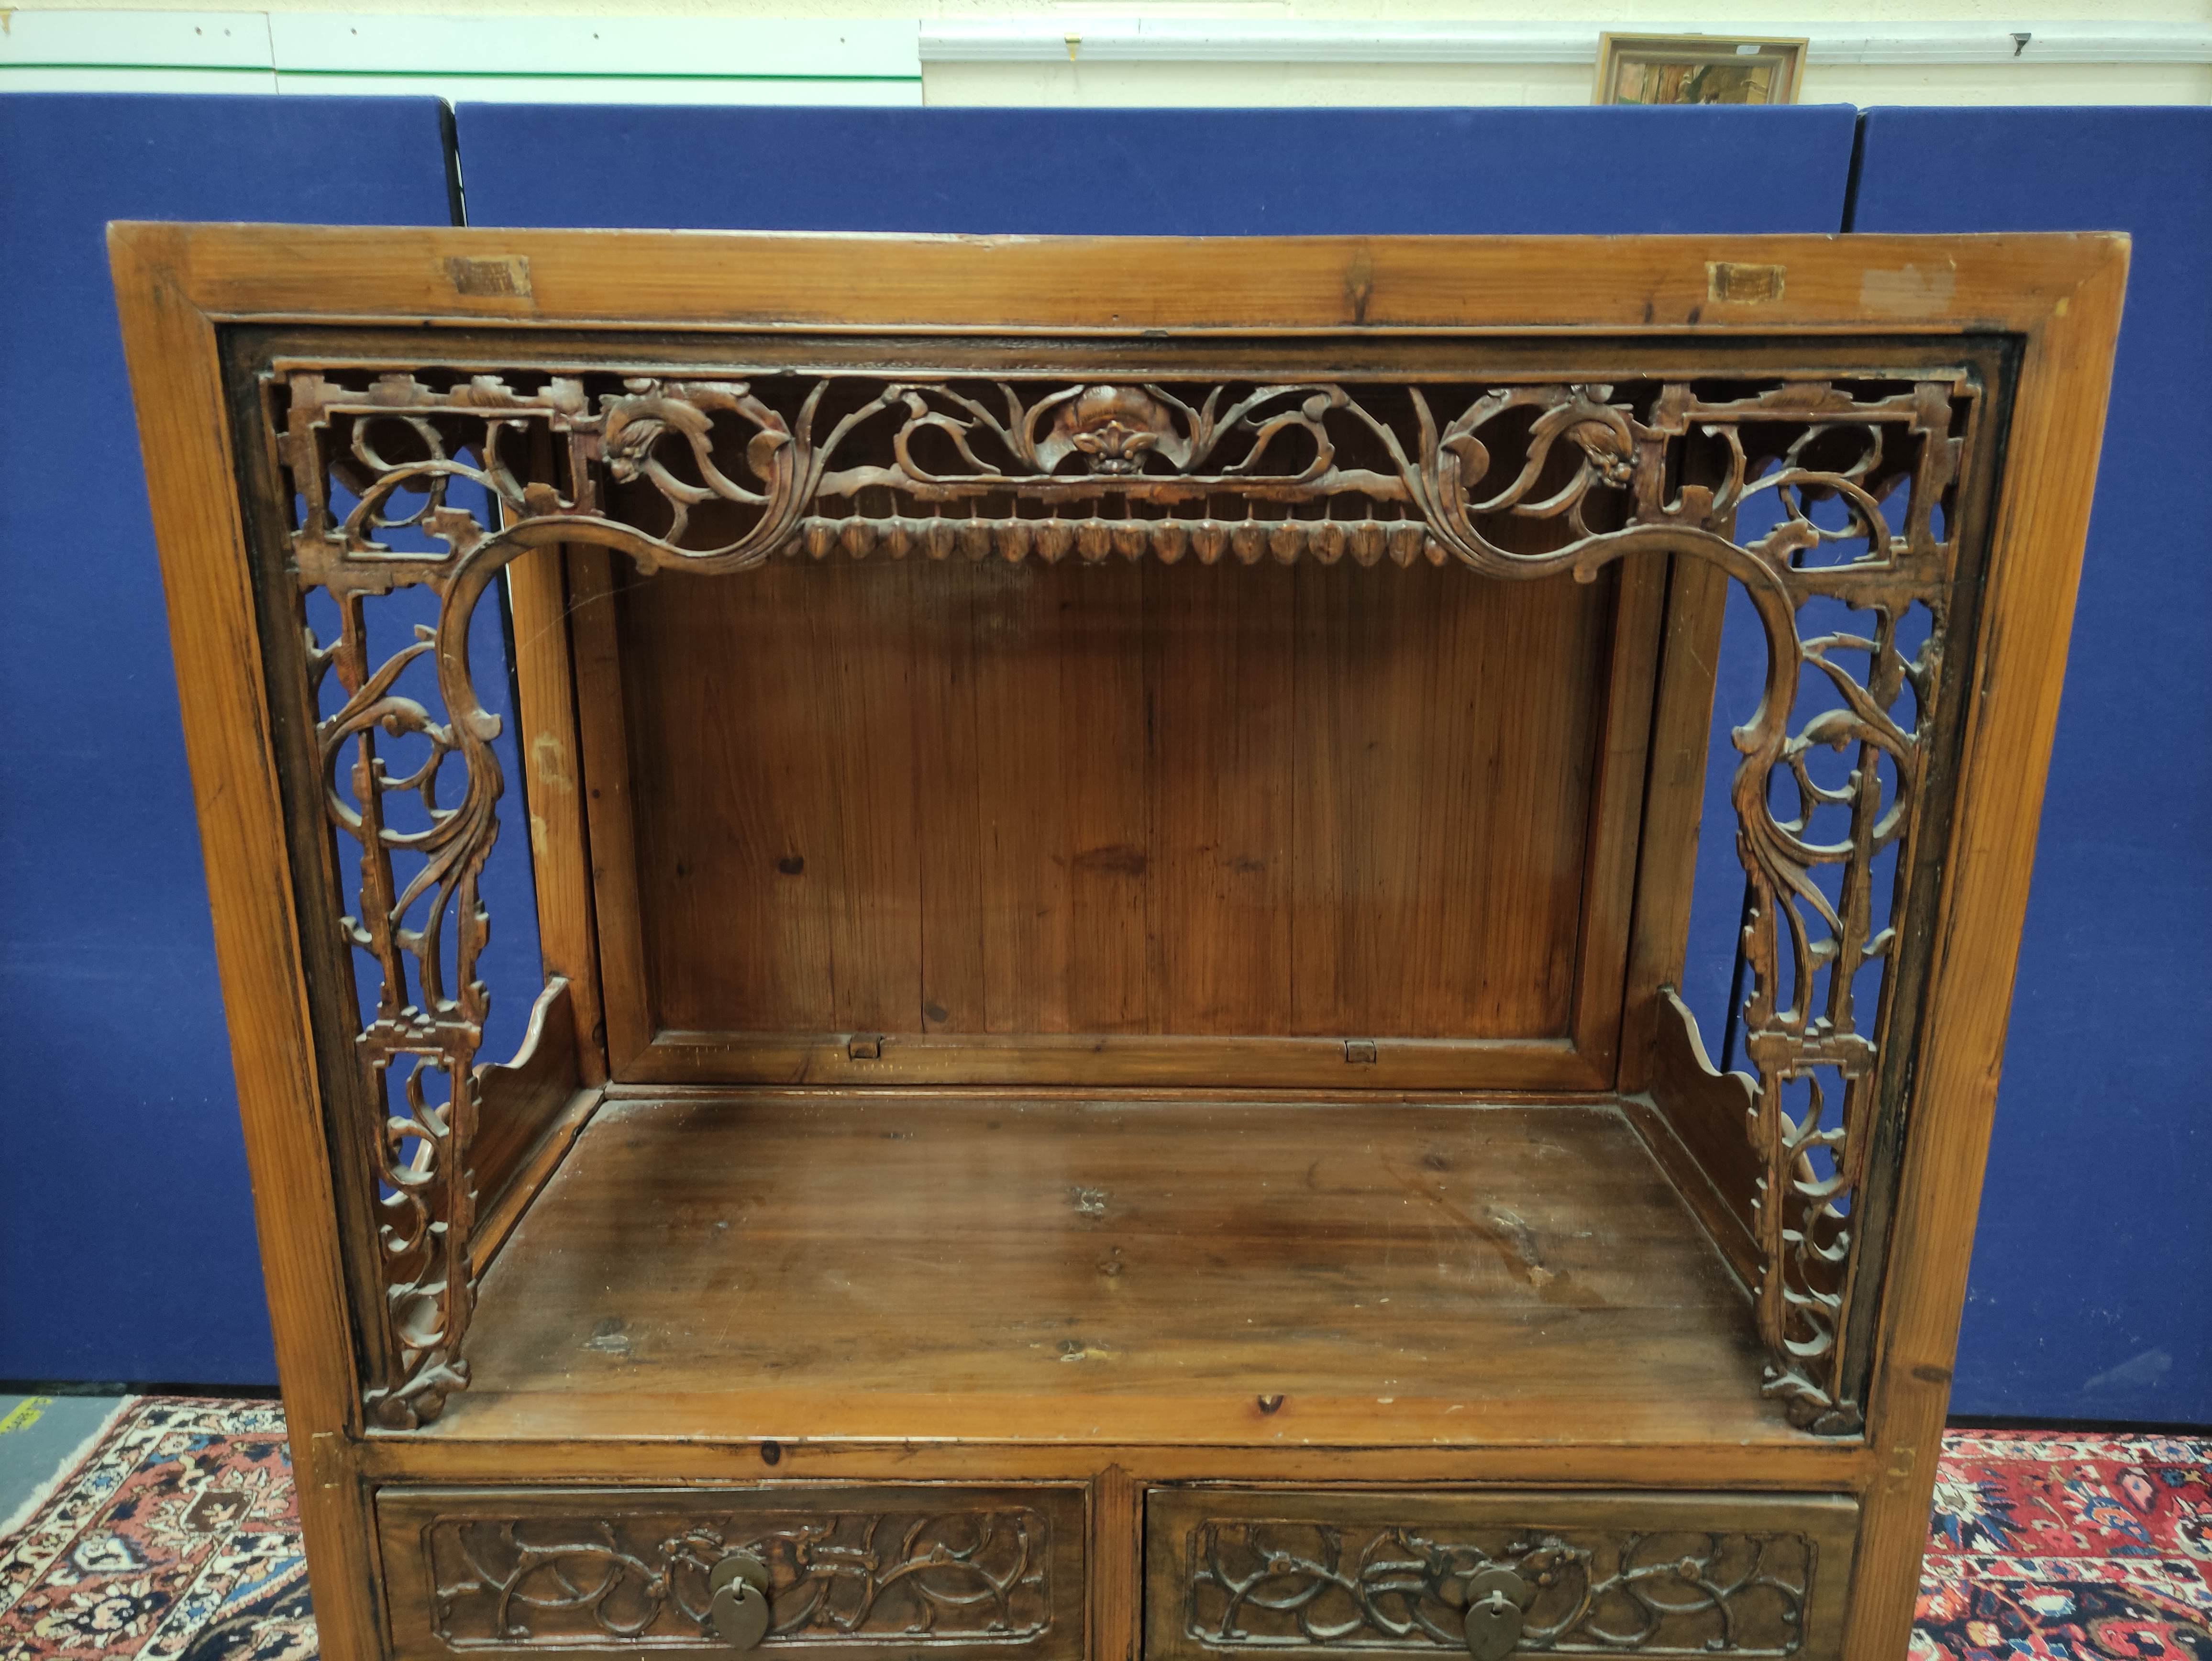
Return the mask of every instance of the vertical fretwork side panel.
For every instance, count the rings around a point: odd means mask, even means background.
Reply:
[[[1649,1091],[1644,1131],[1749,1285],[1771,1354],[1768,1384],[1807,1428],[1849,1433],[1863,1424],[1871,1316],[1917,1013],[1913,1008],[1938,876],[1934,858],[1947,808],[1957,712],[1944,695],[1977,588],[1990,449],[1997,436],[1981,379],[1964,374],[1948,385],[1923,380],[1868,410],[1823,411],[1794,429],[1745,423],[1705,428],[1726,445],[1718,453],[1685,447],[1686,478],[1716,468],[1735,481],[1735,541],[1765,556],[1793,618],[1789,654],[1774,658],[1759,709],[1720,710],[1714,724],[1733,723],[1735,834],[1750,895],[1741,937],[1740,1072],[1723,1076],[1675,987],[1687,921],[1680,846],[1647,844],[1646,868],[1676,872],[1638,922],[1647,933],[1630,1002],[1650,1008],[1638,1087]],[[1712,682],[1705,662],[1669,664],[1674,704],[1654,777],[1698,769],[1706,730],[1693,719]],[[1717,643],[1717,593],[1695,577],[1669,648],[1695,659]],[[1887,1147],[1878,1182],[1869,1178],[1876,1147]]]
[[[1398,578],[1417,587],[1496,578],[1536,610],[1534,579],[1594,583],[1623,559],[1704,562],[1742,587],[1759,616],[1769,660],[1765,697],[1736,727],[1735,838],[1753,891],[1743,1083],[1714,1086],[1694,1110],[1715,1133],[1705,1174],[1743,1226],[1772,1390],[1808,1427],[1847,1432],[1859,1422],[1846,1338],[1858,1212],[1883,1072],[1901,951],[1931,876],[1911,848],[1923,814],[1959,572],[1959,479],[1984,407],[1977,376],[1958,368],[1582,380],[994,380],[971,374],[765,373],[749,380],[520,367],[495,374],[423,364],[384,371],[284,368],[267,382],[305,646],[293,698],[315,728],[319,794],[338,862],[316,849],[358,992],[324,1017],[357,1027],[360,1147],[379,1223],[351,1249],[382,1294],[365,1347],[373,1421],[405,1428],[463,1386],[480,1187],[485,860],[501,833],[504,779],[469,650],[471,617],[503,567],[532,548],[592,545],[653,571],[720,575],[779,558],[848,562],[858,621],[914,630],[914,595],[945,562],[1015,571],[1066,564],[1131,590],[1137,624],[1163,642],[1124,691],[1159,720],[1156,662],[1173,663],[1176,628],[1234,632],[1248,611],[1316,591],[1350,618],[1380,599],[1327,592]],[[890,973],[902,916],[850,904],[814,920],[827,949]],[[908,724],[945,711],[856,670],[807,690],[820,724],[905,702]],[[1070,888],[1066,917],[1115,911],[1131,860],[1109,852],[1090,870],[1038,873]],[[813,757],[854,800],[880,764],[911,801],[919,782],[823,728]],[[894,872],[923,858],[854,819],[836,827],[852,858]],[[1135,742],[1074,701],[1060,706],[1063,748]],[[908,993],[860,982],[829,989],[832,1019],[853,1022]],[[1176,905],[1267,915],[1210,871]],[[1133,1019],[1127,986],[1109,979],[1067,1023]],[[1689,1039],[1661,1019],[1659,1076],[1699,1077]],[[1187,782],[1223,771],[1215,732],[1189,728]],[[980,735],[945,746],[955,783],[994,764]],[[1218,968],[1176,967],[1197,1007],[1226,995]],[[1144,821],[1170,876],[1194,852],[1160,837],[1157,797]],[[989,938],[947,971],[988,991]],[[1204,666],[1240,685],[1267,677],[1240,656]],[[764,685],[749,715],[769,715],[798,694]],[[1467,696],[1457,684],[1424,689],[1415,703]],[[1062,678],[1090,660],[1060,650]],[[969,607],[997,603],[972,579]]]
[[[453,557],[456,526],[497,521],[486,480],[506,462],[489,433],[466,454],[431,422],[372,411],[331,417],[313,376],[264,377],[260,410],[273,445],[266,485],[248,483],[283,551],[262,563],[272,700],[295,735],[289,789],[312,806],[315,831],[295,815],[295,881],[312,890],[308,976],[324,1048],[349,1031],[351,1054],[331,1070],[334,1161],[361,1346],[365,1418],[374,1428],[409,1428],[434,1415],[469,1375],[462,1349],[478,1274],[587,1112],[570,985],[559,975],[520,994],[520,1048],[494,1065],[482,1053],[491,1001],[482,969],[493,922],[483,896],[486,865],[514,802],[495,744],[504,725],[476,693],[477,675],[500,672],[487,648],[496,603],[480,605],[505,558],[463,569]]]

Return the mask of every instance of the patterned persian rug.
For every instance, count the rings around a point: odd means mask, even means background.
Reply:
[[[15,1535],[0,1542],[0,1657],[27,1661],[312,1661],[317,1653],[281,1408],[273,1402],[147,1397],[134,1401]]]
[[[313,1661],[316,1652],[280,1410],[273,1402],[150,1397],[134,1402],[15,1535],[0,1542],[0,1657],[18,1661]],[[1947,1436],[1911,1661],[2212,1661],[2212,1439],[1970,1431]]]
[[[1946,1435],[1913,1646],[1913,1661],[1997,1661],[2001,1658],[2052,1658],[2054,1661],[2212,1661],[2212,1439],[2076,1434],[2047,1431],[1955,1431]]]

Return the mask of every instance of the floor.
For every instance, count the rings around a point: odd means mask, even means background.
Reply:
[[[169,1397],[0,1398],[0,1658],[21,1661],[314,1661],[318,1648],[300,1553],[281,1409],[274,1402]],[[2212,1661],[2212,1437],[1960,1430],[1946,1437],[1911,1661]]]
[[[0,1393],[0,1540],[10,1536],[27,1520],[28,1513],[65,1469],[72,1466],[125,1403],[123,1397],[89,1396],[25,1396]]]

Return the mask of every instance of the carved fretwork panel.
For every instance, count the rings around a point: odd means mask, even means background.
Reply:
[[[1077,1490],[1037,1490],[1030,1504],[1011,1492],[948,1490],[915,1494],[908,1504],[886,1490],[833,1490],[818,1495],[784,1493],[448,1494],[386,1492],[378,1506],[395,1578],[398,1619],[457,1649],[570,1649],[581,1646],[730,1650],[714,1624],[711,1574],[732,1553],[751,1554],[769,1573],[767,1647],[908,1653],[944,1647],[1029,1655],[1071,1652],[1080,1644],[1080,1576],[1067,1573],[1081,1548],[1081,1506]]]
[[[1518,1647],[1567,1653],[1791,1655],[1800,1647],[1815,1550],[1802,1535],[1389,1526],[1334,1527],[1318,1521],[1215,1522],[1206,1523],[1189,1536],[1186,1620],[1188,1636],[1212,1650],[1279,1650],[1320,1647],[1463,1652],[1469,1586],[1484,1568],[1511,1570],[1528,1588]]]
[[[1513,1653],[1784,1656],[1831,1654],[1839,1636],[1832,1621],[1848,1584],[1856,1510],[1848,1501],[1782,1496],[1756,1499],[1688,1494],[1209,1493],[1192,1490],[1156,1494],[1148,1506],[1148,1652],[1170,1661],[1231,1653],[1468,1652],[1470,1609],[1498,1598],[1511,1628]]]
[[[475,968],[489,927],[477,891],[504,784],[467,651],[471,613],[500,569],[529,548],[592,543],[627,554],[644,570],[735,571],[772,557],[1439,563],[1500,581],[1591,576],[1631,553],[1710,560],[1739,584],[1760,618],[1770,659],[1762,702],[1737,714],[1736,842],[1751,885],[1744,1050],[1757,1074],[1744,1129],[1761,1173],[1751,1205],[1768,1387],[1808,1428],[1850,1433],[1863,1421],[1845,1342],[1855,1232],[1929,764],[1926,734],[1943,702],[1962,470],[1986,396],[1967,371],[1623,380],[1023,379],[832,372],[690,374],[543,368],[467,373],[426,362],[384,371],[290,368],[265,378],[266,403],[295,514],[289,552],[305,602],[312,674],[336,684],[317,713],[330,820],[353,856],[344,928],[365,977],[359,1058],[377,1121],[362,1130],[385,1214],[379,1258],[387,1324],[370,1342],[368,1409],[379,1425],[411,1427],[465,1384],[475,1066],[487,1005]],[[402,589],[434,599],[434,620],[381,641],[368,618]]]

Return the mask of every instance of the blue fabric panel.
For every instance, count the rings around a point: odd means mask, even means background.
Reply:
[[[14,1097],[0,1192],[0,1377],[234,1383],[275,1378],[157,560],[105,252],[105,222],[120,217],[441,223],[448,218],[439,105],[434,100],[24,94],[0,97],[0,252],[9,299],[0,316],[0,539],[8,603],[0,608],[0,681],[14,740],[0,751],[0,843],[7,849],[0,911],[1,1018]]]
[[[2212,1423],[2212,1123],[2199,1095],[2212,1068],[2212,995],[2202,950],[2212,933],[2212,709],[2203,633],[2212,613],[2212,472],[2175,440],[2177,401],[2201,397],[2212,367],[2212,108],[1876,109],[1867,115],[1855,228],[1872,233],[2125,229],[2135,238],[2129,295],[2030,904],[1954,1392],[1959,1413]]]
[[[479,225],[1094,234],[1550,234],[1831,232],[1839,228],[1855,114],[1848,106],[1373,110],[1103,110],[957,108],[633,107],[461,104],[456,112],[470,222]]]

